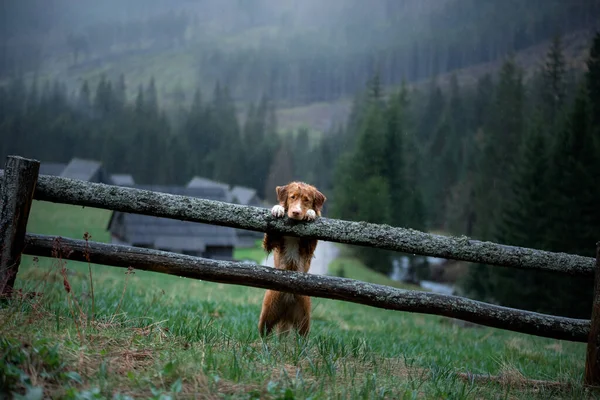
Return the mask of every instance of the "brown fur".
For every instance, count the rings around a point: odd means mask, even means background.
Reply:
[[[303,336],[307,336],[310,329],[311,300],[308,296],[298,295],[271,290],[267,290],[264,297],[258,328],[261,336],[268,336],[275,326],[281,334],[293,328]],[[318,240],[307,238],[293,238],[274,233],[265,233],[263,241],[263,247],[267,253],[273,252],[275,267],[279,269],[308,273],[313,255],[317,245]],[[326,197],[313,186],[300,182],[292,182],[287,185],[277,187],[276,191],[279,204],[285,211],[284,217],[299,220],[312,220],[311,215],[319,218]]]

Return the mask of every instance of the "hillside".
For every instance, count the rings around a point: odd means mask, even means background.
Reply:
[[[284,108],[277,110],[281,129],[294,129],[301,126],[307,126],[314,130],[323,132],[340,123],[345,123],[350,112],[352,98],[345,98],[330,102],[321,102],[295,107]],[[446,73],[437,76],[437,82],[442,89],[447,88],[451,76],[455,75],[460,86],[466,88],[475,84],[479,78],[487,74],[494,74],[500,69],[505,58],[501,58],[495,61],[478,64]],[[586,31],[578,31],[563,37],[564,53],[568,68],[579,73],[585,69],[585,60],[589,52],[589,45],[592,35]],[[537,70],[543,62],[552,41],[548,40],[513,54],[516,62],[524,71],[525,80],[530,78],[533,72]],[[429,78],[407,84],[410,89],[423,89],[431,82]],[[384,90],[389,92],[394,90],[396,86],[386,86]]]
[[[77,91],[82,81],[87,80],[92,88],[96,87],[103,76],[116,81],[120,75],[125,76],[128,86],[128,96],[133,99],[140,85],[146,85],[153,76],[156,81],[161,106],[168,110],[186,106],[191,100],[197,87],[195,83],[198,79],[197,65],[194,45],[182,47],[160,51],[152,50],[136,51],[114,55],[106,58],[93,60],[69,67],[63,70],[56,66],[48,70],[40,79],[57,78],[67,83],[71,91]],[[345,122],[351,106],[351,97],[344,96],[336,100],[311,102],[294,106],[280,104],[277,114],[279,128],[283,131],[305,127],[321,132],[326,131],[336,124]],[[496,72],[500,67],[505,57],[493,61],[477,64],[438,75],[437,80],[441,87],[445,87],[451,75],[455,74],[461,86],[473,85],[483,75]],[[585,66],[584,60],[587,55],[591,32],[580,30],[564,36],[565,55],[569,67],[580,72]],[[550,44],[550,39],[514,53],[516,62],[524,69],[526,78],[540,66]],[[426,86],[430,81],[430,77],[409,83],[409,87],[417,89]],[[243,120],[247,100],[237,97],[239,117]],[[207,96],[211,95],[213,82],[208,81],[200,85],[201,91]],[[266,30],[257,30],[253,32],[255,38],[268,37],[273,33]],[[393,86],[386,86],[387,91],[393,90]]]
[[[573,38],[566,43],[575,60],[579,60],[586,43],[583,32],[592,32],[600,18],[600,0],[565,2],[560,0],[500,1],[446,0],[408,1],[376,0],[368,5],[358,0],[331,0],[326,5],[316,0],[302,2],[265,0],[231,3],[214,0],[187,1],[139,0],[97,2],[81,1],[76,4],[63,0],[49,0],[53,10],[45,10],[37,0],[25,0],[6,9],[6,15],[10,15],[0,35],[0,80],[19,74],[40,79],[61,80],[75,94],[86,80],[94,92],[103,75],[114,82],[122,75],[127,83],[127,94],[131,98],[155,77],[161,108],[174,111],[190,103],[198,88],[206,99],[212,95],[216,82],[227,86],[241,111],[264,94],[275,100],[280,108],[281,127],[285,129],[304,124],[318,130],[327,129],[331,119],[337,120],[345,115],[335,103],[345,104],[344,99],[352,96],[376,70],[380,71],[384,84],[397,86],[404,80],[414,84],[455,71],[465,79],[474,79],[483,72],[496,69],[498,61],[511,53],[521,54],[525,64],[531,64],[543,54],[544,43],[558,32]]]

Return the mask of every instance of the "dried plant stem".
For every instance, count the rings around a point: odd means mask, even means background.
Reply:
[[[122,303],[127,286],[129,278],[130,275],[134,273],[132,267],[129,267],[126,273],[126,278],[124,286],[121,297],[118,304],[117,303],[117,307],[114,313],[113,314],[113,318],[117,315]]]
[[[84,237],[86,244],[86,248],[85,257],[88,264],[89,277],[90,281],[90,291],[92,304],[91,307],[91,317],[90,319],[92,323],[94,322],[95,312],[95,301],[93,281],[92,272],[89,253],[89,244],[88,242],[91,237],[88,232],[85,232]]]

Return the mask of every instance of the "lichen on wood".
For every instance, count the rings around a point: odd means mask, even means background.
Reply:
[[[271,289],[317,297],[353,302],[379,308],[444,316],[502,329],[551,338],[580,342],[587,342],[591,321],[553,316],[499,306],[460,297],[410,290],[405,290],[343,278],[316,275],[275,269],[263,266],[250,266],[244,263],[213,260],[136,247],[91,242],[33,234],[28,234],[26,238],[26,254],[49,257],[54,249],[58,249],[65,259],[84,261],[87,253],[92,263],[127,268],[131,266],[136,269],[158,272],[208,281]]]
[[[290,236],[311,237],[327,241],[385,249],[410,254],[438,257],[484,264],[532,270],[541,270],[572,275],[593,276],[594,259],[577,255],[558,253],[473,240],[465,237],[454,237],[431,234],[411,229],[369,223],[320,218],[313,222],[297,222],[286,219],[276,219],[264,208],[238,205],[216,201],[137,189],[87,182],[65,178],[41,175],[38,181],[35,198],[39,200],[107,209],[211,224],[262,232],[279,232]]]

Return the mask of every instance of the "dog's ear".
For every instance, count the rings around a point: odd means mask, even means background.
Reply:
[[[277,186],[276,189],[277,198],[280,204],[281,205],[285,207],[287,201],[288,191],[288,186],[286,185],[284,186]]]
[[[324,203],[327,199],[326,198],[320,191],[316,190],[315,191],[315,195],[313,203],[314,210],[318,213],[320,214],[321,211]]]

